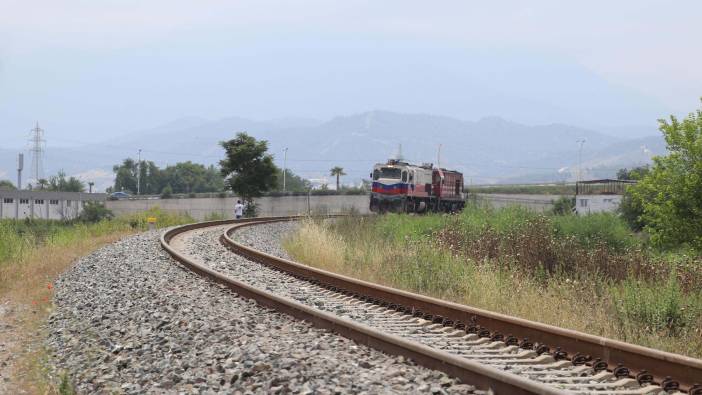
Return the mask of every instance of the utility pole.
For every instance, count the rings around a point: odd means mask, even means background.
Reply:
[[[582,171],[582,152],[583,146],[586,141],[586,139],[580,139],[576,141],[576,142],[580,144],[579,151],[578,168],[578,172],[576,181],[578,182],[581,181]]]
[[[138,150],[138,154],[137,181],[137,195],[140,195],[140,188],[141,168],[141,149]]]
[[[42,158],[44,149],[42,144],[45,142],[44,137],[44,130],[39,127],[38,122],[36,122],[35,128],[31,130],[32,134],[30,140],[32,146],[30,150],[32,153],[32,174],[34,178],[35,182],[38,181],[43,173],[42,164]]]
[[[17,178],[17,189],[20,190],[22,189],[22,174],[24,163],[24,155],[25,154],[21,153],[18,156],[18,165],[17,169],[18,173]]]
[[[284,153],[284,157],[283,176],[283,192],[286,192],[286,171],[287,153],[288,149],[287,147],[283,149]]]

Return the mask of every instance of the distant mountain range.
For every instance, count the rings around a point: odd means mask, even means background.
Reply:
[[[206,164],[215,164],[224,156],[218,141],[233,138],[237,132],[244,131],[258,138],[269,140],[269,148],[279,166],[283,166],[283,148],[288,148],[287,166],[305,178],[321,179],[328,176],[329,168],[339,165],[349,174],[344,178],[346,183],[355,183],[368,176],[373,164],[397,155],[400,145],[404,157],[414,162],[438,162],[439,146],[441,166],[462,170],[472,184],[556,181],[575,179],[579,158],[579,139],[586,139],[582,151],[583,177],[612,177],[620,167],[629,167],[650,162],[651,156],[665,154],[665,144],[661,136],[631,139],[621,139],[599,132],[562,124],[527,126],[495,117],[484,118],[476,122],[424,114],[405,114],[383,111],[371,111],[365,113],[337,117],[325,122],[307,119],[290,118],[262,121],[233,117],[214,121],[198,118],[182,118],[161,126],[109,139],[103,143],[67,148],[51,148],[51,130],[46,130],[47,148],[44,160],[45,174],[54,174],[61,169],[72,175],[96,182],[99,191],[112,183],[112,167],[126,157],[137,157],[138,150],[142,149],[142,158],[164,165],[188,160]],[[0,149],[0,178],[15,181],[17,150]],[[26,154],[25,179],[30,178],[30,157]]]

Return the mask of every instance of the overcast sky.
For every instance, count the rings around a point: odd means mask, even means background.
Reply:
[[[212,119],[235,116],[263,119],[294,117],[322,119],[376,109],[439,114],[472,120],[495,115],[527,124],[563,122],[602,130],[612,134],[651,134],[657,118],[670,114],[685,114],[698,108],[702,92],[701,1],[480,1],[254,1],[102,0],[66,1],[0,0],[0,147],[24,147],[28,131],[38,119],[55,145],[97,141],[189,116]]]

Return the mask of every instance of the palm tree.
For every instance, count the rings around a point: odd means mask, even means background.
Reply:
[[[92,193],[92,187],[94,186],[94,182],[90,181],[89,183],[88,181],[89,189],[89,193]]]
[[[332,176],[336,176],[336,190],[339,191],[340,189],[340,184],[339,180],[340,176],[346,175],[346,173],[344,173],[343,168],[338,166],[336,166],[331,169],[330,170],[330,175]]]
[[[39,189],[44,190],[49,183],[46,179],[41,179],[37,180],[37,182],[38,186],[39,184]]]

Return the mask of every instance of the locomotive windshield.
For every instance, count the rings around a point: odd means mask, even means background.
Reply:
[[[379,178],[394,179],[400,179],[401,175],[401,169],[399,168],[382,167],[382,168],[374,170],[373,175],[373,180],[378,180]]]

